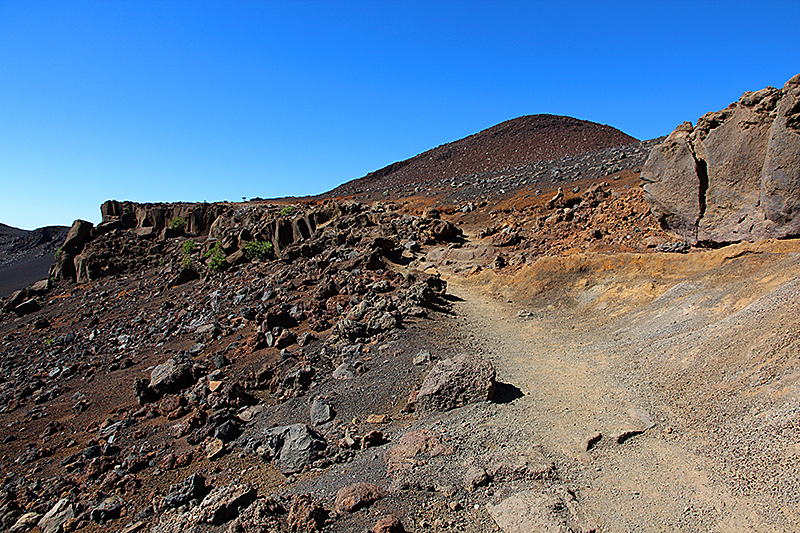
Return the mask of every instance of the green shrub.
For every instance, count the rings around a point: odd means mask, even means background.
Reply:
[[[287,206],[281,210],[280,213],[281,216],[285,216],[289,214],[296,209],[295,206]]]
[[[186,240],[182,245],[182,251],[184,255],[190,255],[194,253],[196,249],[196,243],[192,240]]]
[[[62,247],[58,247],[54,254],[54,258],[56,262],[59,260],[62,253]]]
[[[185,255],[182,259],[180,264],[182,268],[188,268],[192,263],[192,259],[189,255]]]
[[[226,264],[225,259],[225,254],[224,250],[218,241],[214,246],[214,247],[208,250],[203,256],[205,258],[210,258],[208,265],[209,269],[216,271],[223,269]]]
[[[187,227],[187,222],[182,218],[177,215],[170,220],[169,224],[169,228],[177,230],[183,230]]]
[[[246,258],[251,261],[253,258],[264,259],[268,259],[273,257],[273,246],[271,242],[265,241],[252,241],[246,243],[243,250]]]

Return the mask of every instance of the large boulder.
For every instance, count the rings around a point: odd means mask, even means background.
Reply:
[[[424,380],[417,394],[417,413],[422,416],[435,411],[445,411],[476,402],[491,400],[494,394],[496,383],[496,372],[492,363],[474,355],[468,354],[459,354],[452,358],[440,362],[432,368]]]
[[[756,92],[748,92],[726,109],[705,114],[694,127],[688,122],[681,125],[659,146],[652,151],[642,170],[645,193],[653,213],[665,227],[681,235],[687,242],[716,244],[800,235],[800,73],[788,81],[781,90],[769,87]]]

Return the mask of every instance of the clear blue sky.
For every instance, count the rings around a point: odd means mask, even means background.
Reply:
[[[718,2],[542,2],[402,1],[326,2],[76,1],[0,0],[0,222],[27,229],[52,224],[68,225],[78,217],[98,223],[100,203],[109,198],[138,201],[210,201],[317,194],[386,165],[521,115],[543,113],[566,115],[611,125],[641,140],[667,134],[679,123],[725,107],[745,91],[781,85],[800,70],[800,1]]]

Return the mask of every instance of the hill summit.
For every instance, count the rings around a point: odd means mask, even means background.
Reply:
[[[570,117],[545,114],[523,116],[503,122],[462,139],[436,147],[407,160],[396,162],[338,187],[326,195],[331,197],[352,195],[360,189],[377,186],[393,186],[417,184],[427,180],[459,177],[521,167],[537,163],[636,143],[636,139],[612,127]]]

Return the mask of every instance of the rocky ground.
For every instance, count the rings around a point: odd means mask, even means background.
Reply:
[[[654,140],[457,177],[417,182],[401,180],[350,192],[348,198],[194,205],[103,204],[104,222],[96,227],[74,225],[53,276],[78,278],[29,288],[2,300],[0,398],[2,482],[0,524],[9,531],[259,531],[794,531],[800,528],[796,357],[798,245],[793,239],[698,250],[659,226],[644,198],[638,173]]]

